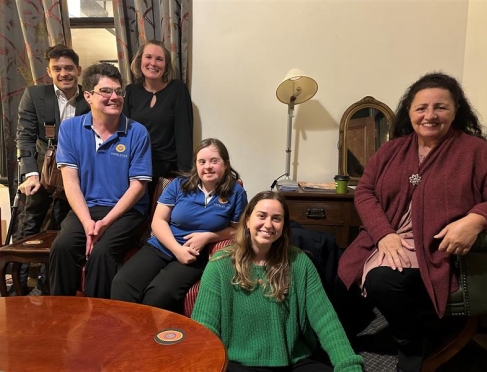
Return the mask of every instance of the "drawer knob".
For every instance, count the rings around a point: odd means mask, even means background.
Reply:
[[[322,208],[309,208],[306,213],[306,216],[311,219],[326,219],[326,217],[325,210]]]

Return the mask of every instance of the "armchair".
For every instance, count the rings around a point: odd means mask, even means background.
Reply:
[[[433,371],[442,364],[447,361],[465,346],[470,341],[477,331],[478,321],[479,316],[487,315],[487,297],[484,292],[487,287],[487,232],[485,231],[479,234],[469,253],[464,256],[456,256],[453,258],[454,262],[454,268],[458,277],[459,287],[456,291],[450,294],[446,309],[445,317],[451,316],[456,317],[466,317],[459,331],[452,335],[423,362],[423,371]]]
[[[487,298],[485,292],[487,285],[487,231],[479,234],[469,253],[464,256],[456,256],[455,264],[455,268],[459,282],[459,287],[457,291],[451,293],[447,304],[446,314],[454,316],[473,316],[487,314]]]

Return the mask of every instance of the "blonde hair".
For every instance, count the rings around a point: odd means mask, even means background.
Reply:
[[[165,62],[165,70],[162,76],[162,82],[170,82],[176,78],[176,72],[175,72],[172,64],[170,52],[167,50],[162,42],[157,40],[150,40],[145,43],[139,48],[134,57],[131,64],[131,70],[133,74],[135,82],[139,84],[143,84],[145,80],[145,76],[143,74],[141,70],[141,65],[142,57],[144,50],[147,45],[156,45],[162,48],[164,54]]]

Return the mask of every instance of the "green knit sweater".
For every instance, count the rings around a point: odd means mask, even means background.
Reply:
[[[216,253],[208,264],[203,274],[197,300],[191,317],[207,327],[220,338],[227,349],[229,360],[253,367],[270,367],[291,365],[302,359],[310,356],[316,344],[315,331],[322,346],[329,356],[335,371],[357,372],[362,371],[363,359],[353,351],[340,322],[324,290],[317,272],[310,259],[299,248],[289,247],[289,254],[291,269],[291,285],[285,301],[279,302],[263,295],[262,288],[258,287],[253,292],[248,292],[237,286],[231,285],[231,280],[235,273],[230,257],[215,259],[225,254],[224,250]],[[254,279],[265,279],[265,267],[254,266],[252,273]]]

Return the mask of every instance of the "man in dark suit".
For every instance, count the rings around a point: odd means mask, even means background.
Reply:
[[[39,232],[47,215],[47,211],[51,210],[47,227],[51,229],[59,229],[61,222],[70,210],[68,202],[62,198],[54,198],[40,185],[40,175],[47,146],[45,123],[55,124],[56,137],[54,145],[56,141],[60,123],[66,119],[89,112],[90,108],[83,95],[82,87],[77,82],[82,70],[79,64],[79,56],[71,49],[63,45],[58,44],[45,51],[44,56],[48,64],[46,71],[53,81],[53,85],[42,85],[27,87],[19,105],[19,119],[17,129],[17,147],[20,164],[20,175],[26,179],[19,187],[20,191],[26,195],[25,209],[19,220],[19,226],[13,239],[17,240]],[[23,275],[26,282],[27,277]]]

